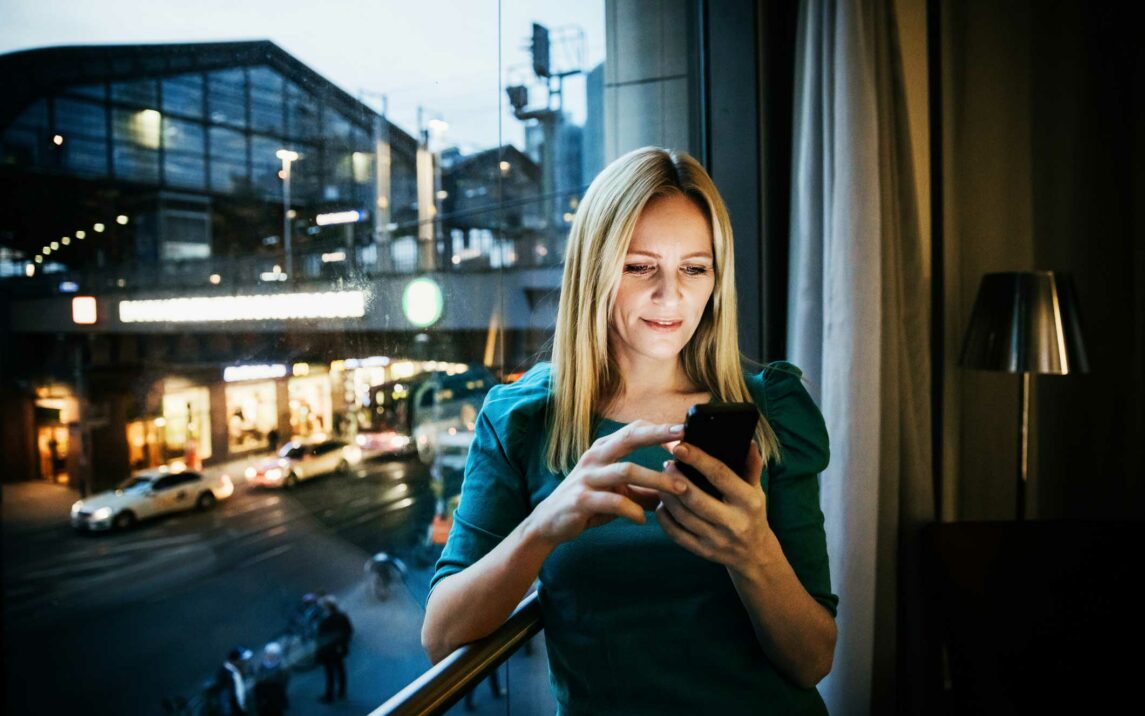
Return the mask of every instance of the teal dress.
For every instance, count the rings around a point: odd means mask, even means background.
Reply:
[[[760,648],[748,615],[724,567],[692,554],[671,540],[651,513],[641,526],[620,517],[554,549],[540,571],[540,595],[553,691],[561,714],[648,714],[827,713],[817,690],[800,688],[777,670]],[[541,363],[513,384],[492,389],[478,419],[453,526],[430,586],[472,564],[490,551],[554,490],[561,478],[544,467],[550,365]],[[799,369],[782,361],[746,378],[750,391],[779,438],[782,460],[766,465],[760,482],[768,498],[768,520],[804,588],[834,616],[839,599],[831,592],[823,514],[820,508],[818,475],[828,464],[828,439],[822,415],[801,383]],[[635,450],[627,459],[657,471],[670,455],[660,446]],[[616,431],[622,424],[602,418],[594,428],[597,437]]]

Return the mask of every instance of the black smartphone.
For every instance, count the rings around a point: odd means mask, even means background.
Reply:
[[[737,474],[742,474],[750,445],[760,418],[759,410],[754,403],[710,403],[693,405],[688,411],[684,425],[684,442],[695,446],[724,463]],[[722,494],[695,468],[678,460],[676,466],[692,482],[712,496],[721,498]]]

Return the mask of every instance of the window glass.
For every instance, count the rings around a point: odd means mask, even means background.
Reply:
[[[212,72],[207,75],[207,90],[208,120],[212,123],[242,128],[246,127],[246,71],[242,68]]]
[[[162,109],[165,114],[171,114],[193,118],[203,118],[203,88],[204,82],[202,74],[196,73],[164,78],[161,83],[162,97]]]
[[[227,193],[245,190],[249,187],[249,175],[247,159],[246,137],[238,131],[212,126],[209,130],[210,164],[210,185],[212,190]]]
[[[9,187],[0,239],[12,327],[0,342],[2,378],[21,389],[0,392],[0,415],[21,415],[16,479],[55,489],[36,514],[47,515],[51,545],[30,541],[13,552],[39,553],[10,569],[6,559],[6,648],[53,667],[19,680],[5,712],[75,713],[97,702],[106,713],[151,713],[165,700],[187,699],[187,711],[214,712],[216,676],[230,648],[250,648],[256,660],[273,639],[293,660],[291,705],[314,701],[323,676],[314,660],[315,594],[334,594],[355,625],[348,700],[360,713],[375,709],[428,667],[419,636],[430,576],[452,520],[479,412],[489,391],[547,357],[569,227],[588,183],[612,156],[677,136],[660,130],[684,109],[664,107],[686,75],[674,58],[687,56],[681,17],[644,2],[639,13],[600,1],[482,0],[470,3],[357,3],[351,14],[316,4],[303,14],[268,0],[211,9],[167,0],[139,5],[126,23],[111,0],[95,0],[83,14],[59,0],[41,0],[26,9],[38,32],[18,42],[0,36],[0,70],[7,52],[38,52],[27,100],[0,115],[0,157]],[[162,475],[163,482],[206,480],[218,496],[217,507],[138,523],[97,542],[56,529],[77,501],[87,503],[141,470]],[[473,695],[482,713],[553,713],[542,636],[500,670],[501,703],[484,684]],[[376,554],[402,561],[403,573],[390,591],[372,578]],[[549,37],[547,59],[532,55],[535,22]],[[622,55],[606,75],[606,45]],[[157,559],[157,545],[179,558]],[[148,679],[132,679],[144,662]]]
[[[249,75],[251,102],[251,126],[253,130],[279,135],[283,134],[285,110],[283,103],[283,77],[276,72],[266,67],[256,67],[251,69]]]

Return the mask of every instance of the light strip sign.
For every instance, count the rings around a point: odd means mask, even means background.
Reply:
[[[321,214],[316,215],[315,223],[319,226],[323,226],[359,222],[362,217],[361,211],[353,210]]]
[[[273,379],[287,376],[287,367],[283,364],[263,364],[259,365],[251,365],[229,366],[224,369],[224,382],[232,382]]]
[[[365,315],[366,291],[344,291],[340,292],[279,294],[119,301],[119,318],[122,323],[190,323],[269,320],[297,320],[331,318],[360,318]]]

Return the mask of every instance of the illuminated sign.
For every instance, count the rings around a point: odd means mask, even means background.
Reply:
[[[315,223],[319,226],[323,226],[359,222],[362,217],[361,211],[353,210],[334,212],[332,213],[318,214],[315,219]]]
[[[405,288],[402,299],[402,305],[406,318],[414,325],[418,327],[427,327],[433,324],[441,317],[443,305],[443,298],[441,289],[435,281],[427,277],[422,277],[412,280]]]
[[[275,320],[298,320],[332,318],[360,318],[365,315],[367,295],[366,291],[342,291],[340,292],[280,294],[143,300],[125,300],[119,302],[119,318],[122,323],[188,323]]]
[[[78,325],[94,325],[97,321],[97,303],[95,298],[90,296],[77,296],[72,298],[72,314],[73,322]]]
[[[250,365],[229,366],[224,369],[224,382],[234,382],[256,380],[264,380],[284,377],[287,373],[287,367],[283,364],[256,364]]]

